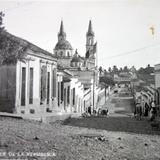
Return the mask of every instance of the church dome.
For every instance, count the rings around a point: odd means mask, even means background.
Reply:
[[[72,62],[82,62],[81,58],[79,57],[73,57],[71,61]]]
[[[82,60],[80,56],[78,54],[77,50],[76,50],[74,55],[71,61],[72,62],[82,62]]]
[[[55,47],[55,50],[62,50],[60,49],[65,50],[72,50],[73,49],[70,43],[66,40],[62,40],[58,42]]]

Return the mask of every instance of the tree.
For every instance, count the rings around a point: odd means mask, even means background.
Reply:
[[[103,70],[101,65],[99,68],[99,72],[101,76],[103,71]]]
[[[26,57],[25,53],[27,48],[27,46],[23,46],[13,38],[15,36],[12,36],[8,33],[5,31],[5,27],[3,25],[3,19],[4,15],[3,12],[0,12],[0,64],[3,65],[8,64],[6,65],[11,64],[15,64],[18,60],[23,61],[25,61],[25,55]]]
[[[111,66],[110,68],[109,66],[108,71],[111,75],[112,71]]]
[[[119,70],[121,73],[123,70],[123,68],[121,66]]]
[[[146,68],[141,67],[138,71],[139,74],[149,74],[154,73],[154,67],[152,67],[148,64]]]
[[[125,72],[129,72],[129,70],[127,66],[124,66],[123,71]]]
[[[3,23],[3,19],[4,15],[3,12],[0,12],[0,33],[4,30]]]
[[[110,86],[114,85],[114,81],[112,77],[110,76],[103,76],[105,77],[100,77],[100,83],[101,83],[105,86]]]
[[[107,71],[108,70],[104,69],[104,76],[107,76]]]
[[[113,72],[114,74],[118,74],[119,71],[116,65],[114,65],[113,68]]]

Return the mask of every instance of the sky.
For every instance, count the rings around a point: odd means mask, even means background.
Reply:
[[[32,1],[22,0],[16,1],[0,0],[0,11],[5,12],[4,24],[8,32],[27,40],[52,53],[57,41],[57,34],[59,30],[61,20],[63,20],[64,25],[64,29],[67,35],[67,39],[71,44],[74,50],[77,49],[80,55],[84,56],[86,51],[85,47],[86,39],[86,33],[88,28],[89,20],[92,20],[93,29],[95,33],[95,40],[98,46],[97,50],[98,62],[98,66],[101,66],[106,69],[115,65],[119,67],[128,66],[130,67],[134,65],[137,68],[144,67],[148,64],[154,65],[160,63],[160,0],[105,0],[101,1],[95,0],[90,0],[86,1],[82,0],[77,1],[61,0],[57,1],[53,0],[47,1],[38,0]],[[151,27],[154,27],[154,35],[152,32]]]

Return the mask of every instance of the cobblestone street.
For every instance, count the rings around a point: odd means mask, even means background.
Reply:
[[[153,131],[148,121],[146,120],[138,121],[131,117],[132,107],[132,100],[130,99],[120,100],[114,95],[109,101],[107,105],[112,104],[115,108],[110,113],[108,117],[98,117],[76,118],[67,119],[65,122],[61,122],[61,121],[50,124],[41,123],[32,121],[8,118],[0,118],[0,153],[6,152],[21,153],[34,153],[38,152],[47,153],[52,153],[53,157],[39,156],[25,156],[19,155],[18,158],[35,159],[70,160],[130,160],[160,160],[160,142],[159,131]],[[1,158],[16,158],[13,156],[6,155],[5,157],[1,155]],[[127,106],[131,107],[127,111]]]
[[[109,131],[114,131],[127,132],[145,134],[156,134],[160,135],[160,130],[158,130],[152,129],[152,128],[148,119],[143,117],[140,121],[135,119],[134,116],[134,111],[135,107],[134,105],[133,98],[130,96],[123,96],[123,93],[125,93],[126,88],[121,88],[118,94],[111,94],[109,98],[106,103],[103,106],[104,109],[105,107],[109,109],[109,115],[106,117],[89,117],[82,119],[72,119],[69,124],[70,125],[84,127],[100,129],[103,129]],[[103,102],[106,102],[104,101],[106,100],[102,99]],[[101,104],[103,103],[101,102],[100,102]]]

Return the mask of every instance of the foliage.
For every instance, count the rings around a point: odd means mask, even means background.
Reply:
[[[27,48],[28,47],[20,45],[20,43],[15,40],[14,39],[14,38],[10,36],[12,35],[8,35],[10,34],[6,32],[3,26],[3,19],[4,15],[1,11],[0,14],[0,63],[1,65],[8,64],[14,64],[18,61],[16,60],[25,61],[25,52]]]
[[[129,70],[127,66],[124,66],[123,71],[124,72],[129,72]]]
[[[114,74],[118,74],[119,71],[116,65],[114,65],[112,71]]]
[[[146,82],[146,83],[150,84],[155,82],[154,77],[154,75],[152,75],[154,72],[154,67],[151,67],[148,63],[147,67],[143,68],[142,67],[138,70],[137,74],[139,79],[140,79]]]
[[[3,12],[0,12],[0,33],[4,30],[3,23],[3,19],[4,15]]]
[[[111,67],[109,67],[108,70],[109,73],[113,72],[112,71]]]
[[[154,73],[154,67],[152,67],[148,64],[146,68],[142,68],[142,67],[138,70],[138,74],[149,74]]]
[[[103,70],[102,65],[101,67],[100,65],[99,70],[100,76],[102,74]]]
[[[110,86],[114,85],[114,81],[112,77],[110,76],[104,76],[99,78],[101,79],[99,80],[101,84],[105,85],[106,86]]]

